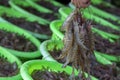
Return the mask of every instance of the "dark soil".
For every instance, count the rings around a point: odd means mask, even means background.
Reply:
[[[54,51],[49,51],[50,55],[56,60],[61,63],[64,63],[66,61],[63,59],[58,59],[59,55],[60,57],[61,51],[62,50],[52,50]]]
[[[10,0],[0,0],[0,5],[8,7],[10,7],[9,3],[7,2]]]
[[[52,32],[51,31],[49,27],[49,26],[42,25],[37,23],[38,22],[29,22],[22,18],[17,18],[11,17],[3,16],[3,18],[12,23],[22,28],[36,33],[45,34],[50,36]]]
[[[119,19],[115,21],[113,21],[113,20],[109,18],[110,19],[104,19],[106,20],[113,24],[114,25],[116,25],[118,27],[120,26]],[[120,29],[120,28],[119,28],[119,29]]]
[[[91,60],[91,69],[90,67],[91,71],[90,69],[90,74],[94,76],[100,80],[120,80],[120,79],[117,74],[118,73],[115,67],[117,66],[112,65],[114,66],[110,65],[106,66],[101,64],[97,62],[96,63],[96,59],[92,59],[93,57],[89,60]],[[61,51],[54,50],[54,51],[49,52],[54,59],[61,63],[62,63],[66,62],[63,60],[59,60],[57,59],[58,57],[61,53]]]
[[[53,12],[58,12],[58,10],[60,7],[54,5],[48,1],[44,0],[38,0],[37,3],[38,4],[47,8],[53,10]]]
[[[35,46],[28,40],[23,36],[25,35],[21,36],[20,36],[14,33],[6,32],[7,31],[0,30],[0,46],[1,46],[11,49],[22,51],[28,52],[35,51],[37,50],[36,46]]]
[[[0,77],[4,77],[13,76],[17,74],[18,74],[19,70],[16,62],[11,63],[9,62],[4,58],[3,57],[2,55],[0,58]]]
[[[96,23],[94,27],[98,29],[102,30],[106,32],[118,35],[120,35],[120,31],[113,29],[107,26],[103,26]]]
[[[120,42],[119,41],[117,42],[112,43],[108,40],[103,38],[98,35],[94,35],[95,39],[95,50],[108,54],[120,56]]]
[[[119,19],[115,20],[113,20],[110,18],[106,18],[102,17],[102,18],[107,21],[114,25],[116,25],[118,28],[120,26]],[[93,22],[93,26],[95,24],[97,24],[97,25],[101,23],[97,23]],[[102,16],[100,16],[96,14],[93,14],[100,17]],[[93,19],[93,21],[94,21],[94,20]]]
[[[57,16],[56,16],[52,13],[42,13],[31,7],[22,7],[22,8],[31,13],[43,18],[49,20],[50,21],[54,21],[52,20],[58,19]]]
[[[94,60],[91,59],[91,63],[90,74],[94,76],[100,80],[120,80],[120,77],[118,76],[118,72],[115,65],[103,65],[99,63]]]
[[[107,7],[104,4],[100,4],[100,5],[95,5],[97,7],[105,11],[115,15],[120,16],[120,9],[116,7],[117,8]],[[101,6],[102,5],[102,6]]]
[[[72,80],[68,77],[70,77],[67,73],[63,72],[57,72],[45,70],[39,71],[41,70],[34,70],[32,74],[32,76],[33,80]],[[77,76],[75,80],[79,80],[79,78]]]

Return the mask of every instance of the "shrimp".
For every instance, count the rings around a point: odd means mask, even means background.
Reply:
[[[63,24],[61,28],[62,31],[64,31],[68,30],[69,26],[70,26],[72,21],[74,17],[77,12],[78,11],[74,10],[73,11],[66,19]]]
[[[80,6],[82,8],[83,8],[87,7],[89,4],[90,0],[73,0],[71,1],[75,4],[76,8],[67,18],[64,22],[61,28],[64,32],[65,30],[65,35],[63,41],[64,45],[64,49],[63,47],[62,52],[59,58],[60,59],[65,59],[65,64],[64,62],[63,67],[65,67],[69,64],[71,63],[73,68],[72,76],[74,72],[74,68],[81,72],[79,72],[81,77],[79,78],[86,80],[89,80],[90,78],[90,58],[89,58],[93,52],[94,48],[94,40],[91,29],[91,22],[87,21],[85,21],[85,20],[82,16],[82,15],[79,11]],[[86,79],[84,73],[84,71],[88,72],[88,78]],[[79,6],[78,5],[78,4],[83,4]],[[83,1],[81,2],[78,1]],[[73,77],[72,79],[74,79]]]

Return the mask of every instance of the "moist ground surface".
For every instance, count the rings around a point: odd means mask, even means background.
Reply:
[[[108,26],[104,26],[96,23],[95,25],[94,23],[94,28],[96,28],[105,32],[106,32],[118,35],[120,36],[120,30],[116,30],[111,28]]]
[[[51,3],[49,1],[43,0],[38,0],[37,3],[38,4],[52,10],[55,12],[58,12],[58,9],[61,7],[55,6]]]
[[[2,30],[0,30],[0,46],[6,47],[7,48],[16,50],[21,51],[29,52],[37,50],[36,46],[34,45],[32,45],[34,44],[30,42],[32,41],[30,41],[23,36],[25,35],[20,36],[14,33],[7,32]]]
[[[29,12],[38,16],[38,17],[42,17],[42,18],[47,20],[52,21],[56,19],[57,19],[57,15],[55,15],[52,13],[44,13],[40,12],[35,9],[31,7],[21,7],[24,9]]]
[[[108,54],[120,56],[120,45],[119,41],[112,43],[108,40],[103,38],[98,35],[93,36],[95,37],[95,50]]]
[[[50,30],[49,26],[42,25],[37,23],[38,22],[29,22],[22,18],[18,18],[12,17],[3,16],[3,18],[12,23],[22,28],[36,33],[49,35],[50,36],[52,32]]]
[[[11,63],[9,62],[2,56],[1,58],[0,56],[0,77],[4,77],[13,76],[17,74],[18,74],[19,70],[17,65],[16,62]]]

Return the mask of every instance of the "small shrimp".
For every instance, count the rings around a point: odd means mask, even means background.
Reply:
[[[62,51],[62,55],[59,55],[61,56],[57,59],[65,57],[68,53],[68,52],[71,48],[72,46],[73,40],[72,27],[70,25],[68,29],[66,32],[63,40],[64,44],[64,47]]]
[[[66,18],[66,19],[63,24],[61,28],[62,32],[63,31],[69,30],[68,29],[71,24],[74,17],[77,12],[76,9]]]
[[[77,22],[76,21],[72,22],[74,23],[74,28],[75,32],[74,30],[75,34],[75,37],[78,44],[78,45],[82,47],[83,49],[88,50],[88,48],[84,45],[84,41],[82,35],[83,35],[85,34],[81,34],[79,38],[79,35],[80,31],[78,26],[79,26]]]

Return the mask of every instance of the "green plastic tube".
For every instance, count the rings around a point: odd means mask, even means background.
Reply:
[[[65,67],[67,68],[62,68],[62,65],[64,65],[57,62],[42,60],[30,60],[32,61],[28,61],[23,64],[20,71],[21,75],[24,80],[33,80],[32,76],[31,78],[31,73],[35,70],[42,70],[43,66],[44,68],[48,68],[53,71],[57,72],[61,71],[60,72],[64,71],[69,75],[71,75],[72,71],[72,67],[68,66]],[[92,80],[98,80],[98,79],[92,76],[91,75]],[[77,77],[78,73],[77,70],[75,70],[75,74]],[[88,76],[86,72],[85,74],[87,76]]]
[[[32,14],[18,6],[20,6],[13,2],[16,1],[16,0],[10,0],[9,3],[13,9],[14,8],[15,10],[19,11],[20,13],[25,14],[26,16],[29,17],[29,19],[33,20],[33,21],[37,21],[39,23],[45,25],[49,24],[51,22],[35,15],[36,15]],[[18,1],[18,0],[17,0]],[[25,3],[24,3],[25,4]]]

